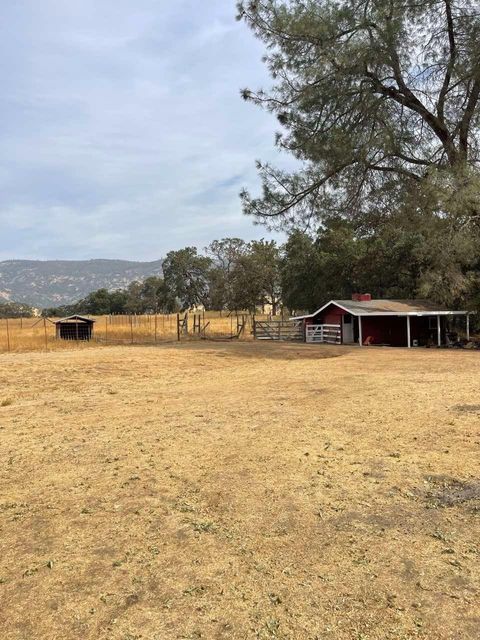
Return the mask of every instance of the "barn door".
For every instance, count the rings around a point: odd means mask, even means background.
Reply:
[[[342,326],[343,344],[350,344],[354,342],[353,322],[353,318],[350,314],[346,314],[342,316]]]

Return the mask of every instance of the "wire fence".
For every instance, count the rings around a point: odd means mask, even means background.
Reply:
[[[57,336],[57,318],[21,318],[0,320],[0,353],[36,351],[51,351],[75,348],[90,348],[103,345],[140,344],[152,344],[193,340],[253,340],[253,320],[266,320],[272,317],[265,314],[253,314],[246,312],[203,312],[176,314],[126,314],[95,316],[84,316],[95,321],[91,340],[75,340],[75,333],[68,341]]]

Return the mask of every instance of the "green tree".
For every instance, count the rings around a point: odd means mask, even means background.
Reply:
[[[125,312],[131,314],[143,314],[145,311],[145,302],[142,296],[143,283],[139,281],[134,281],[130,283],[125,291],[126,300],[125,301]]]
[[[434,172],[455,191],[474,196],[461,213],[464,222],[478,222],[478,193],[472,195],[468,185],[476,179],[479,160],[480,18],[476,2],[469,0],[371,0],[305,1],[252,0],[239,4],[239,16],[268,47],[267,63],[276,83],[270,92],[244,90],[243,97],[275,113],[284,129],[277,139],[278,145],[294,154],[302,168],[295,174],[277,170],[268,165],[259,165],[263,183],[263,197],[253,199],[246,191],[242,195],[246,212],[268,221],[282,214],[285,220],[352,211],[366,211],[387,193],[401,199],[405,190],[415,190]]]
[[[282,263],[282,286],[284,303],[291,309],[314,310],[330,299],[349,298],[353,292],[368,292],[379,298],[430,298],[449,306],[466,306],[475,308],[480,290],[480,279],[478,239],[470,234],[459,233],[451,235],[448,221],[433,216],[429,218],[418,212],[408,218],[400,214],[394,214],[383,224],[374,228],[354,225],[350,220],[330,219],[314,238],[298,231],[291,234],[285,246]]]
[[[236,309],[249,309],[253,311],[259,306],[271,305],[273,315],[277,314],[281,298],[280,259],[280,251],[275,241],[260,240],[248,243],[246,251],[239,257],[232,271],[232,306]]]
[[[210,304],[211,308],[219,310],[224,309],[235,310],[234,289],[234,273],[240,259],[246,254],[247,248],[247,244],[244,240],[237,238],[223,238],[225,239],[213,241],[206,249],[206,253],[212,259],[212,263],[209,273],[209,282]]]
[[[177,310],[175,298],[170,295],[169,294],[167,287],[163,278],[156,276],[152,276],[147,278],[146,278],[142,285],[140,293],[143,303],[144,312],[149,313],[171,313]]]
[[[294,232],[290,235],[283,252],[281,268],[281,277],[284,303],[292,310],[306,310],[313,311],[330,299],[340,299],[349,298],[354,291],[369,290],[364,288],[363,281],[368,280],[370,276],[362,271],[360,265],[366,250],[366,241],[358,237],[354,226],[351,222],[340,219],[331,219],[320,231],[315,238],[301,231]]]
[[[120,291],[110,292],[108,289],[102,288],[91,293],[84,299],[75,304],[72,313],[85,313],[93,315],[105,315],[113,313],[119,313],[124,312],[127,297],[125,292]]]
[[[178,301],[179,306],[184,310],[200,304],[207,305],[209,300],[209,290],[208,286],[209,270],[212,262],[210,258],[198,255],[196,247],[189,247],[176,251],[172,251],[167,254],[163,264],[164,282],[169,296]]]
[[[76,314],[101,315],[105,315],[117,313],[125,313],[127,300],[127,292],[123,290],[110,291],[104,287],[88,294],[85,298],[78,301],[72,304],[53,308],[45,308],[42,312],[42,316],[47,317],[64,317]]]
[[[266,304],[270,306],[273,315],[277,315],[281,301],[280,253],[280,249],[275,241],[259,240],[261,241],[252,241],[249,245],[251,259],[259,275],[262,286],[262,297],[261,304]]]
[[[298,311],[313,311],[325,303],[329,296],[326,277],[325,259],[318,245],[312,237],[303,231],[294,231],[289,237],[283,251],[281,266],[281,281],[283,301],[292,314]],[[340,287],[336,292],[336,297],[340,297]]]
[[[125,309],[127,298],[126,292],[120,289],[109,292],[109,304],[110,314],[118,314],[125,313],[126,309]]]
[[[33,309],[28,305],[23,303],[19,303],[11,301],[6,301],[4,302],[0,302],[0,318],[20,318],[22,317],[27,318],[33,316]]]

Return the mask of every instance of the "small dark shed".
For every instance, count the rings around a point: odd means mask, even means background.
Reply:
[[[78,315],[72,315],[56,322],[56,338],[64,340],[78,340],[87,341],[91,339],[93,334],[93,327],[95,320]]]

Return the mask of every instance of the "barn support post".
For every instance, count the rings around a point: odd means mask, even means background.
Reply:
[[[362,326],[362,316],[359,315],[358,318],[359,337],[359,345],[362,346],[363,346]]]
[[[467,313],[466,316],[466,336],[468,342],[470,339],[470,326],[469,313]]]
[[[438,345],[440,348],[441,344],[441,324],[440,315],[437,315],[437,339]]]
[[[410,348],[411,348],[411,325],[410,316],[407,315],[407,347]]]

